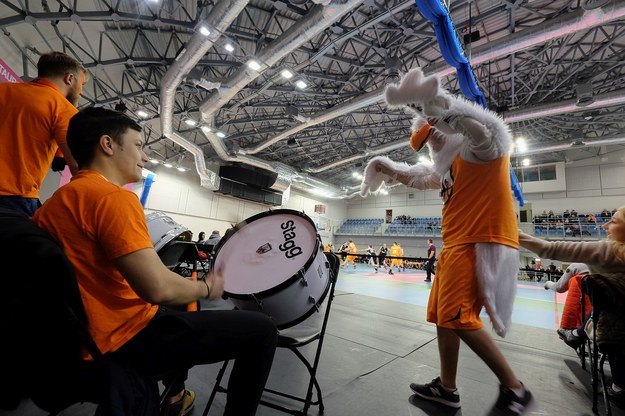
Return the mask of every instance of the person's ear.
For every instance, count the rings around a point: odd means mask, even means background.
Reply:
[[[67,72],[63,78],[64,85],[65,84],[71,86],[76,79],[76,75],[74,73],[70,72]]]
[[[101,135],[99,141],[99,148],[107,155],[112,156],[113,154],[113,139],[111,136],[107,135]]]

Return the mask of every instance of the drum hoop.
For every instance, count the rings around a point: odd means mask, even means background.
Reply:
[[[288,209],[276,209],[257,214],[247,219],[236,224],[235,227],[238,231],[252,222],[264,217],[279,214],[286,214],[295,215],[301,217],[312,225],[315,230],[316,240],[314,248],[311,254],[301,270],[307,271],[319,254],[313,255],[320,252],[323,253],[320,249],[321,245],[321,239],[319,235],[316,231],[317,229],[315,225],[309,217],[299,211]],[[272,288],[259,292],[248,294],[235,294],[225,291],[223,292],[230,298],[245,300],[253,296],[259,296],[264,297],[272,295],[281,291],[292,284],[297,279],[299,279],[299,271],[280,284]],[[212,268],[213,270],[218,257],[219,253],[224,244],[237,232],[235,231],[229,235],[225,235],[218,243],[214,251],[214,256]]]

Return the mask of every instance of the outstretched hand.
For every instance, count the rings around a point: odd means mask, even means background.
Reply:
[[[405,106],[418,115],[428,120],[433,126],[437,120],[443,117],[451,105],[451,98],[447,92],[440,87],[439,80],[436,76],[425,76],[420,68],[414,68],[405,75],[401,80],[399,84],[394,84],[390,85],[386,88],[385,97],[387,103],[392,106]]]

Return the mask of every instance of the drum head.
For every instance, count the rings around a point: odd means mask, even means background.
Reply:
[[[221,240],[216,250],[215,267],[223,269],[225,284],[224,288],[227,293],[244,295],[264,292],[280,285],[302,270],[316,253],[317,243],[317,234],[316,227],[308,217],[301,213],[291,210],[278,210],[254,216],[236,226],[235,231]]]

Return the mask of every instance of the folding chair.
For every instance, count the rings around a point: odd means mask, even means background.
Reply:
[[[582,280],[582,298],[585,293],[589,295],[593,306],[592,317],[593,330],[587,346],[589,350],[588,354],[591,366],[592,404],[592,412],[598,413],[599,380],[601,383],[601,388],[603,395],[606,412],[608,416],[612,414],[608,393],[608,384],[605,377],[604,366],[607,354],[623,354],[624,345],[613,340],[603,339],[598,339],[598,332],[608,330],[601,326],[608,326],[605,322],[607,314],[614,313],[617,317],[617,321],[621,321],[621,326],[618,330],[611,324],[609,330],[616,331],[622,332],[622,339],[625,339],[625,325],[623,313],[625,306],[625,294],[622,286],[612,285],[608,277],[598,274],[585,276]],[[586,313],[582,302],[582,314]],[[586,355],[582,355],[583,360]]]
[[[329,289],[325,311],[321,326],[317,328],[307,329],[295,327],[286,329],[280,332],[277,347],[287,349],[293,352],[306,368],[310,376],[307,391],[305,397],[301,397],[267,388],[264,390],[266,394],[286,398],[304,404],[300,409],[293,409],[262,398],[259,404],[293,415],[307,415],[310,406],[318,406],[320,413],[324,411],[322,392],[316,376],[328,320],[334,296],[335,286],[339,272],[340,260],[334,253],[325,252],[328,261],[329,275]],[[203,416],[207,416],[217,392],[227,393],[227,389],[221,386],[221,382],[230,361],[225,361],[218,373],[215,384],[203,413]],[[299,350],[299,349],[317,340],[317,346],[312,364]],[[313,399],[313,388],[316,393],[316,400]]]
[[[101,403],[111,384],[108,379],[111,361],[104,358],[88,331],[88,323],[73,267],[58,244],[32,221],[6,209],[0,209],[0,262],[7,267],[3,270],[0,309],[0,331],[7,336],[0,346],[0,359],[4,377],[11,383],[0,391],[0,409],[14,410],[23,399],[29,398],[40,408],[54,415],[75,403],[84,402]],[[84,346],[92,356],[94,361],[81,360],[81,350]],[[26,265],[38,265],[32,271],[17,273],[16,268]],[[154,399],[158,398],[158,390],[154,389]],[[126,366],[114,364],[123,371]],[[154,406],[155,415],[159,407]]]

